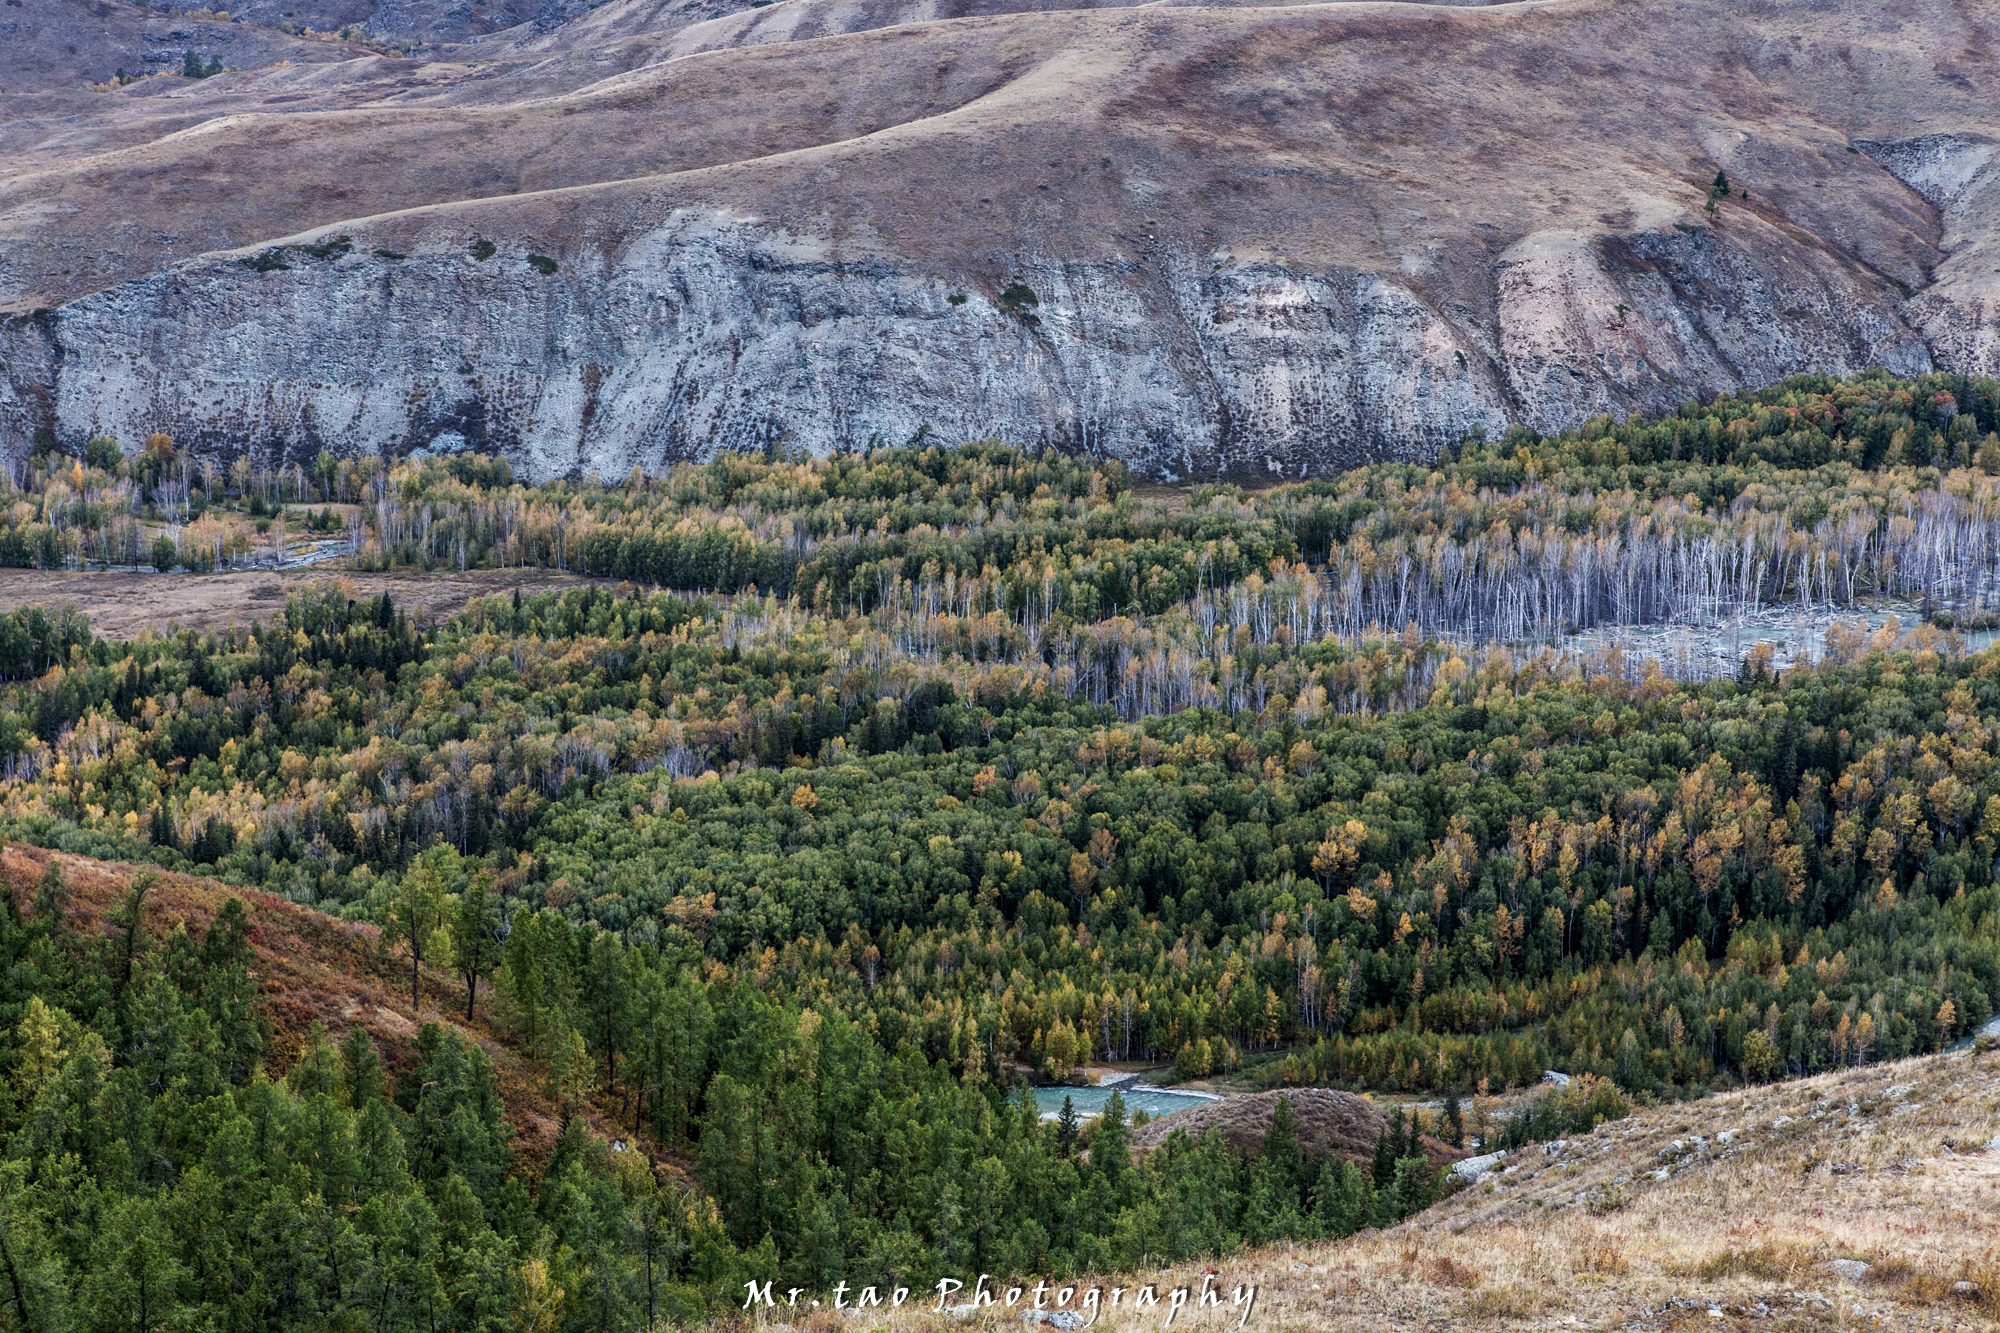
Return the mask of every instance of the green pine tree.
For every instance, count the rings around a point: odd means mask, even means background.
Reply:
[[[1378,1190],[1388,1187],[1393,1181],[1395,1163],[1401,1151],[1400,1113],[1395,1113],[1385,1121],[1374,1151],[1371,1173],[1373,1187]]]
[[[1298,1138],[1296,1113],[1291,1096],[1278,1098],[1262,1147],[1260,1159],[1270,1170],[1274,1180],[1295,1204],[1305,1184],[1303,1152]]]
[[[481,871],[460,896],[454,918],[452,937],[456,966],[467,987],[466,1019],[469,1024],[473,1020],[478,980],[489,974],[498,951],[496,936],[497,918],[489,892],[491,873]]]
[[[1121,1094],[1114,1089],[1093,1131],[1091,1150],[1091,1164],[1115,1191],[1131,1165],[1131,1135],[1126,1116],[1126,1106]]]
[[[340,1055],[328,1035],[324,1022],[316,1020],[309,1027],[302,1056],[285,1077],[295,1096],[303,1100],[319,1095],[326,1095],[338,1099],[342,1089],[342,1067]]]
[[[1080,1121],[1071,1096],[1066,1093],[1057,1120],[1057,1138],[1059,1154],[1066,1159],[1073,1155],[1080,1135]]]
[[[1414,1156],[1400,1159],[1396,1165],[1396,1175],[1392,1190],[1394,1215],[1397,1220],[1409,1217],[1429,1207],[1435,1196],[1436,1172],[1426,1157]]]
[[[340,1052],[342,1093],[346,1105],[361,1110],[371,1103],[384,1100],[388,1091],[383,1063],[371,1035],[358,1025],[351,1029],[342,1043]]]

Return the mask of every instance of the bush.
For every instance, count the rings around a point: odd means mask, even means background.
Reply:
[[[1631,1104],[1613,1082],[1586,1073],[1575,1077],[1566,1087],[1541,1094],[1508,1119],[1498,1139],[1507,1147],[1590,1132],[1599,1124],[1626,1118],[1631,1112]]]

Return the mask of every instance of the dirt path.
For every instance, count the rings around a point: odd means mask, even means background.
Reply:
[[[385,574],[354,573],[322,566],[298,569],[242,571],[211,574],[0,570],[0,613],[28,605],[52,606],[69,601],[89,616],[94,631],[110,639],[128,639],[150,629],[163,632],[173,625],[205,632],[281,616],[289,589],[320,580],[336,579],[352,587],[351,595],[373,597],[387,590],[399,606],[428,619],[454,614],[473,598],[520,589],[525,593],[584,583],[579,576],[536,568],[450,572],[397,571]]]

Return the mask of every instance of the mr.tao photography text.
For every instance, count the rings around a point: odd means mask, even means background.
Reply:
[[[935,1313],[972,1313],[989,1307],[1011,1309],[1024,1305],[1035,1310],[1069,1310],[1086,1316],[1085,1328],[1094,1324],[1106,1311],[1123,1309],[1157,1311],[1167,1326],[1192,1302],[1197,1311],[1224,1308],[1225,1289],[1212,1272],[1204,1276],[1199,1287],[1177,1286],[1161,1291],[1158,1283],[1143,1283],[1135,1286],[1055,1285],[1040,1279],[1031,1287],[993,1287],[991,1274],[980,1274],[964,1301],[953,1301],[967,1286],[962,1280],[946,1278],[935,1284]],[[830,1292],[833,1309],[845,1311],[880,1307],[899,1308],[911,1300],[911,1288],[881,1283],[856,1286],[843,1279]],[[781,1300],[772,1281],[744,1283],[747,1293],[743,1308],[797,1308],[808,1289],[796,1287],[786,1289]],[[1238,1284],[1228,1291],[1228,1307],[1240,1310],[1238,1328],[1246,1326],[1254,1309],[1258,1288],[1253,1284]],[[821,1306],[819,1299],[808,1299],[807,1308]]]

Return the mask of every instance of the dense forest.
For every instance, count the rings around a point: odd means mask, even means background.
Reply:
[[[1500,441],[1472,440],[1432,465],[1380,465],[1266,492],[1203,485],[1184,506],[1149,500],[1117,463],[991,446],[886,449],[826,459],[728,457],[654,476],[521,486],[503,461],[468,454],[391,464],[321,454],[313,467],[193,458],[159,434],[128,455],[115,439],[90,440],[77,458],[53,449],[14,466],[0,485],[0,565],[212,567],[277,559],[289,524],[337,541],[363,568],[542,566],[684,591],[774,594],[802,612],[868,619],[908,655],[1047,663],[1069,692],[1119,707],[1125,720],[1195,706],[1243,707],[1242,636],[1259,645],[1361,635],[1372,624],[1463,642],[1548,637],[1601,625],[1704,622],[1733,607],[1843,607],[1880,594],[1912,598],[1967,623],[1990,624],[2000,540],[2000,382],[1941,374],[1905,381],[1874,373],[1843,382],[1809,375],[1652,421],[1599,419],[1546,441],[1517,428]],[[1129,681],[1120,649],[1160,660]]]
[[[138,877],[102,931],[82,931],[59,866],[30,888],[9,887],[0,906],[0,1005],[13,1031],[0,1105],[0,1327],[40,1330],[271,1329],[662,1329],[740,1306],[750,1283],[825,1292],[855,1275],[924,1291],[939,1276],[1067,1274],[1224,1252],[1242,1243],[1345,1236],[1428,1207],[1439,1180],[1420,1135],[1458,1125],[1395,1117],[1364,1165],[1301,1143],[1283,1105],[1256,1155],[1181,1134],[1136,1163],[1118,1098],[1092,1125],[1042,1120],[1031,1103],[905,1045],[891,1055],[845,1015],[769,1002],[747,978],[700,982],[656,950],[606,954],[607,932],[573,933],[555,916],[508,936],[516,1020],[526,1034],[572,1015],[594,1033],[623,1015],[679,1080],[704,1079],[674,1139],[693,1177],[567,1118],[549,1159],[520,1170],[489,1057],[445,1023],[424,1023],[392,1077],[373,1038],[357,1025],[337,1044],[317,1022],[283,1079],[271,1079],[244,904],[233,897],[204,932],[149,928],[149,876]],[[546,1066],[566,1109],[594,1081],[594,1057],[556,1038]],[[1573,1119],[1622,1114],[1625,1105],[1602,1087],[1592,1099],[1565,1094],[1552,1109]],[[452,916],[465,932],[479,931],[488,901],[474,888]]]
[[[330,578],[300,588],[270,621],[110,642],[62,607],[0,616],[0,835],[97,857],[206,874],[382,928],[428,1026],[403,1078],[383,1078],[363,1041],[319,1040],[289,1069],[266,1057],[226,924],[199,940],[149,937],[140,901],[102,935],[69,925],[59,880],[7,904],[5,1158],[0,1215],[17,1327],[142,1327],[116,1311],[155,1280],[229,1326],[519,1326],[529,1289],[565,1292],[545,1327],[634,1327],[716,1306],[747,1273],[816,1288],[845,1267],[925,1281],[962,1271],[1062,1273],[1221,1252],[1249,1240],[1343,1233],[1423,1207],[1436,1183],[1413,1132],[1400,1125],[1370,1167],[1313,1158],[1278,1125],[1261,1153],[1180,1137],[1134,1160],[1120,1114],[1084,1128],[1040,1121],[1017,1087],[1107,1061],[1154,1060],[1174,1074],[1477,1098],[1566,1069],[1579,1082],[1505,1133],[1564,1132],[1642,1101],[1938,1049],[2000,1006],[2000,650],[1972,654],[1952,627],[1983,614],[2000,518],[2000,391],[1988,380],[1793,382],[1659,420],[1468,444],[1432,468],[1391,465],[1268,491],[1196,487],[1183,505],[1140,493],[1115,465],[981,445],[815,460],[724,458],[657,478],[521,488],[496,461],[464,457],[368,471],[333,461],[274,483],[252,465],[197,477],[167,443],[17,475],[16,532],[62,475],[74,505],[122,485],[125,506],[336,503],[365,562],[558,564],[611,577],[561,592],[489,597],[432,624]],[[1754,651],[1733,679],[1676,682],[1642,661],[1521,644],[1513,636],[1782,599],[1838,608],[1922,589],[1933,620],[1835,631],[1826,658],[1780,671]],[[450,1020],[482,1008],[568,1098],[593,1098],[688,1171],[663,1176],[573,1127],[550,1163],[517,1164],[479,1056]],[[177,1220],[223,1196],[202,1245]],[[282,1290],[258,1253],[285,1250]]]

